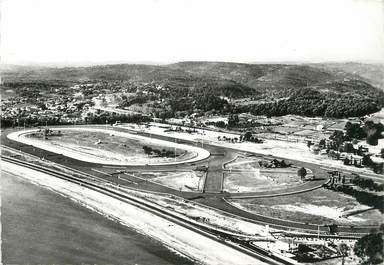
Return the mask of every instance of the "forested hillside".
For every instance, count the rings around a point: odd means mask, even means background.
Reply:
[[[193,112],[197,108],[205,111],[214,110],[220,112],[241,112],[248,111],[254,114],[276,115],[295,114],[309,116],[341,117],[360,116],[378,111],[384,104],[384,93],[379,87],[375,87],[367,76],[368,71],[359,70],[366,75],[362,77],[355,72],[344,71],[339,67],[329,67],[325,64],[319,65],[275,64],[256,64],[209,62],[181,62],[167,65],[143,65],[125,64],[79,67],[52,68],[48,67],[22,67],[2,66],[1,73],[5,88],[11,86],[16,83],[41,84],[86,82],[99,80],[108,81],[123,81],[149,83],[155,83],[167,88],[168,93],[164,96],[171,102],[176,102],[177,111]],[[212,97],[227,97],[228,104],[219,100],[212,99]],[[182,97],[184,104],[177,103]],[[203,105],[211,101],[213,105]],[[203,97],[211,97],[209,100]]]

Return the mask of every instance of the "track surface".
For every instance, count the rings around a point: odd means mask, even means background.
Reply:
[[[42,158],[81,172],[87,174],[124,186],[136,188],[143,190],[167,193],[176,195],[237,216],[248,221],[263,225],[268,224],[273,228],[285,230],[296,230],[317,233],[319,228],[318,224],[310,224],[294,222],[287,220],[282,220],[260,215],[250,213],[239,209],[227,203],[224,199],[234,198],[240,194],[222,193],[223,177],[223,170],[222,165],[235,157],[240,153],[244,155],[250,155],[262,158],[265,157],[258,154],[242,152],[234,149],[216,146],[204,143],[203,147],[209,151],[212,155],[207,159],[194,163],[185,163],[177,165],[139,166],[108,166],[85,162],[77,160],[31,146],[10,140],[6,136],[11,130],[2,131],[1,140],[2,145]],[[199,166],[208,166],[204,187],[204,193],[188,192],[183,192],[145,180],[138,178],[137,173],[145,171],[166,171],[170,172],[179,171],[192,170]],[[297,187],[291,187],[283,190],[247,193],[242,193],[241,196],[257,197],[262,196],[274,196],[286,193],[297,193],[315,188],[326,182],[326,178],[328,169],[318,165],[292,160],[284,159],[289,163],[302,166],[311,169],[313,173],[318,179],[317,181],[311,181]],[[368,233],[373,228],[370,226],[353,227],[351,226],[339,226],[339,234],[352,235]],[[156,135],[134,131],[135,134],[175,142],[191,145],[202,145],[193,141],[180,140],[168,136]],[[131,132],[127,129],[112,127],[112,126],[108,129],[120,131]],[[320,226],[320,232],[328,232],[328,227]],[[91,127],[100,128],[105,128],[105,126],[93,126]]]
[[[2,156],[2,160],[11,163],[38,171],[85,187],[117,199],[123,202],[131,204],[139,208],[159,216],[163,218],[186,228],[216,241],[255,258],[261,261],[265,264],[278,265],[289,265],[294,264],[278,257],[269,252],[251,244],[245,239],[240,239],[213,229],[208,228],[205,226],[196,224],[195,222],[192,222],[173,214],[169,211],[161,209],[134,197],[120,192],[114,189],[107,188],[102,184],[96,184],[94,179],[90,180],[86,178],[79,177],[75,177],[52,170],[28,163],[15,159]]]

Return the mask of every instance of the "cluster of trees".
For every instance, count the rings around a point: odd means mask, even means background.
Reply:
[[[205,112],[214,112],[223,114],[229,112],[231,109],[231,107],[227,100],[224,99],[211,90],[203,90],[201,91],[189,91],[179,96],[173,94],[169,94],[167,103],[169,107],[173,117],[176,112],[185,111],[189,114],[200,111]]]
[[[326,149],[328,156],[329,156],[335,159],[340,159],[340,154],[337,152],[342,152],[353,153],[362,156],[361,163],[354,159],[344,158],[344,164],[348,165],[353,164],[356,166],[360,166],[362,165],[370,168],[376,173],[380,174],[384,171],[382,163],[376,163],[371,159],[370,155],[366,153],[367,149],[361,146],[356,150],[351,142],[352,138],[356,139],[355,137],[361,138],[366,137],[369,144],[376,144],[377,146],[378,140],[382,137],[382,133],[384,130],[384,125],[380,123],[375,123],[371,121],[367,121],[362,127],[358,124],[347,123],[345,127],[346,131],[345,133],[342,131],[334,131],[332,135],[328,138],[333,141],[328,142],[324,139],[319,140],[319,148]],[[381,154],[384,155],[384,149]]]
[[[149,97],[138,93],[135,97],[127,98],[124,94],[122,97],[122,102],[117,106],[120,108],[128,107],[129,106],[135,104],[142,104],[146,102],[152,98]]]
[[[367,167],[371,168],[374,172],[378,174],[382,174],[383,172],[383,167],[382,163],[376,163],[371,159],[370,155],[364,155],[362,160],[362,164]]]
[[[363,189],[367,189],[371,191],[384,191],[384,184],[379,184],[373,181],[372,179],[368,178],[362,178],[359,176],[357,176],[353,178],[351,182],[355,185],[358,186]]]
[[[350,117],[357,117],[362,116],[376,112],[380,110],[381,106],[375,99],[357,97],[353,96],[342,96],[335,94],[325,94],[313,89],[300,89],[296,91],[287,99],[277,101],[246,106],[242,107],[242,112],[246,112],[248,111],[255,115],[281,116],[289,114],[308,116],[312,117],[319,116],[339,118]]]
[[[352,123],[348,121],[345,126],[345,132],[348,137],[354,139],[362,139],[366,137],[366,133],[362,126],[361,127],[359,123]]]
[[[232,105],[222,97],[227,96],[234,97],[233,93],[223,93],[227,90],[221,88],[217,88],[217,84],[204,84],[196,82],[187,79],[187,84],[177,85],[170,83],[166,85],[172,87],[166,91],[160,91],[162,99],[167,99],[165,108],[169,106],[171,115],[179,111],[186,111],[190,114],[197,111],[206,112],[214,112],[223,114],[232,113],[228,123],[228,127],[237,127],[239,122],[234,113],[250,112],[255,115],[280,116],[289,114],[293,114],[313,117],[318,116],[340,118],[358,116],[362,116],[379,111],[384,103],[372,94],[365,97],[355,94],[345,92],[344,94],[334,92],[324,93],[312,88],[288,89],[289,98],[276,101],[247,105]],[[251,96],[255,91],[244,91],[240,89],[243,96]],[[142,103],[146,102],[147,98],[144,97],[137,99]],[[125,100],[124,105],[133,103]],[[281,89],[279,96],[283,96],[283,89]],[[219,127],[224,126],[220,122]]]
[[[361,264],[364,265],[378,264],[382,264],[384,260],[384,225],[381,225],[377,231],[373,231],[369,234],[364,236],[357,241],[354,246],[354,251],[355,255],[361,259]]]
[[[384,172],[383,164],[374,162],[371,158],[371,155],[367,154],[363,154],[361,159],[357,159],[350,156],[350,158],[346,157],[343,160],[344,165],[353,165],[357,167],[361,167],[361,165],[372,169],[374,173],[381,174]],[[329,156],[333,158],[340,159],[340,154],[330,150],[328,153]]]
[[[253,136],[252,132],[247,132],[243,135],[240,135],[239,138],[235,137],[231,138],[232,137],[222,136],[218,136],[218,141],[225,141],[233,143],[240,142],[249,141],[247,142],[259,143],[263,143],[263,140],[259,139],[258,138]]]
[[[85,123],[90,124],[103,124],[107,123],[111,124],[117,122],[115,121],[119,121],[123,123],[142,123],[151,122],[152,118],[138,114],[130,115],[121,114],[117,114],[106,112],[104,112],[99,115],[94,115],[87,117],[85,117]]]
[[[228,117],[228,121],[226,124],[224,121],[210,122],[206,122],[206,125],[214,125],[215,127],[222,128],[235,128],[239,127],[240,123],[240,120],[237,114],[230,114]],[[247,127],[249,127],[248,125]]]
[[[223,113],[229,110],[229,104],[226,100],[221,98],[210,91],[206,91],[206,92],[199,94],[194,95],[193,98],[195,99],[194,104],[194,108],[203,110],[204,111],[209,111],[214,110],[223,112]]]
[[[222,136],[224,137],[218,136],[218,141],[224,141],[228,142],[235,143],[239,141],[241,142],[241,136],[240,139],[236,137],[230,138],[232,137]]]
[[[374,122],[370,120],[365,122],[363,126],[359,124],[355,123],[347,122],[345,126],[346,136],[351,139],[367,139],[367,143],[371,145],[377,145],[378,143],[378,139],[382,138],[382,132],[384,132],[384,125],[381,123],[374,123]]]
[[[62,136],[62,134],[60,130],[57,130],[57,131],[47,128],[43,128],[45,129],[41,129],[36,133],[39,133],[43,135],[45,139],[48,139],[48,136]]]
[[[61,120],[61,116],[25,116],[17,118],[16,119],[12,117],[3,117],[2,115],[1,120],[1,127],[4,128],[8,128],[12,127],[13,128],[19,126],[23,126],[25,125],[27,127],[34,126],[34,127],[50,125],[67,125],[70,123],[69,122]]]
[[[334,131],[332,135],[330,135],[329,139],[332,140],[332,143],[330,144],[329,149],[336,150],[338,150],[341,145],[345,142],[347,141],[351,141],[351,138],[342,131],[338,130],[336,131]],[[324,143],[322,142],[323,140],[325,143],[325,139],[324,139],[320,141],[319,145],[321,146]]]
[[[240,136],[240,141],[246,141],[256,143],[263,143],[263,140],[259,139],[256,137],[254,137],[252,132],[249,131],[247,132],[243,135]]]
[[[219,128],[226,128],[227,126],[227,124],[223,121],[217,121],[215,122],[212,121],[204,123],[207,125],[212,125]]]
[[[31,116],[27,116],[21,116],[17,118],[9,117],[1,117],[1,128],[7,128],[21,126],[32,127],[44,126],[61,125],[68,125],[72,123],[61,119],[61,116],[57,115],[47,116],[36,116],[38,115]],[[151,122],[152,118],[138,114],[130,115],[120,114],[116,114],[105,112],[98,115],[94,115],[85,117],[84,123],[89,124],[103,124],[107,123],[111,124],[117,122],[115,121],[120,121],[124,123],[142,123]],[[81,122],[78,123],[81,124]]]
[[[163,149],[161,150],[152,148],[152,147],[147,146],[143,146],[143,150],[145,154],[150,155],[154,155],[160,157],[175,157],[176,155],[176,153],[172,151]]]
[[[362,116],[376,112],[380,110],[376,103],[371,101],[355,99],[351,101],[342,99],[336,100],[329,99],[325,101],[321,99],[294,99],[283,100],[271,103],[263,103],[250,106],[247,110],[256,115],[279,116],[283,116],[288,114],[292,114],[312,117],[319,116],[338,118]]]
[[[271,161],[258,161],[258,163],[260,167],[269,168],[287,168],[292,166],[292,164],[284,162],[286,161],[284,160],[280,160],[274,159]]]
[[[324,187],[335,191],[342,192],[348,195],[352,196],[360,203],[378,209],[382,214],[384,211],[384,200],[383,196],[378,195],[370,193],[365,191],[357,190],[350,186],[340,185],[330,185],[324,184]]]
[[[62,134],[60,130],[54,130],[47,128],[43,128],[45,129],[40,129],[36,132],[31,134],[32,137],[41,137],[45,139],[48,139],[48,136],[62,136]]]

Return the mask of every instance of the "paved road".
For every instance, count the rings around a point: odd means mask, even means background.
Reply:
[[[224,154],[222,155],[213,156],[209,161],[208,164],[208,171],[206,177],[204,188],[204,192],[211,193],[221,193],[223,190],[224,173],[223,168],[223,163],[229,161],[237,156],[237,154],[231,151],[225,150],[221,150],[225,152],[218,154]]]
[[[204,148],[211,152],[211,154],[224,154],[224,156],[216,155],[202,161],[197,162],[192,165],[188,164],[153,166],[134,166],[118,167],[120,166],[108,167],[102,165],[80,161],[31,146],[9,140],[5,135],[12,130],[4,130],[1,135],[1,140],[2,144],[39,157],[43,157],[47,160],[84,172],[124,186],[138,188],[144,190],[162,192],[172,194],[183,197],[226,212],[237,215],[241,218],[246,218],[250,221],[261,224],[270,224],[271,227],[286,229],[299,229],[317,231],[317,225],[304,224],[292,222],[285,220],[278,220],[271,218],[254,214],[240,210],[225,202],[222,198],[228,198],[237,194],[218,193],[222,191],[222,164],[230,160],[240,153],[244,154],[245,152],[230,148],[221,147],[214,145],[204,144]],[[204,194],[193,192],[182,192],[151,182],[136,178],[130,174],[110,174],[115,173],[119,170],[123,170],[128,172],[166,170],[172,171],[179,170],[192,170],[197,166],[209,164]],[[314,175],[318,177],[325,177],[327,170],[317,165],[292,160],[284,159],[289,163],[303,166],[312,170]],[[372,227],[352,227],[347,226],[339,228],[341,232],[352,233],[368,232]],[[151,137],[174,142],[174,138],[166,136],[160,136],[151,134]],[[261,192],[257,193],[242,194],[244,195],[255,196],[264,195],[272,192]],[[176,140],[177,142],[192,145],[196,145],[194,141]],[[305,187],[294,187],[286,190],[287,192],[298,191]],[[307,182],[309,186],[318,185],[318,182]],[[137,133],[144,136],[149,136],[149,133]],[[327,231],[327,228],[320,228],[321,231]],[[118,128],[118,130],[127,131],[124,129]],[[94,126],[100,128],[105,126]],[[274,191],[279,193],[283,191]],[[255,154],[259,157],[263,156]]]

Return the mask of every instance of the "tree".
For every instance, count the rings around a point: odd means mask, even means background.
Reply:
[[[357,241],[354,246],[354,253],[362,260],[362,264],[381,264],[384,260],[383,255],[384,257],[384,251],[383,236],[384,228],[382,224],[379,231],[373,231],[369,234],[364,236]]]
[[[364,130],[360,125],[361,124],[356,123],[352,123],[348,121],[345,126],[346,134],[348,137],[357,139],[361,139],[367,136]]]
[[[47,110],[47,108],[45,104],[46,103],[40,102],[38,102],[37,105],[41,110]]]
[[[225,122],[223,121],[216,121],[218,122],[214,123],[215,126],[221,128],[225,128],[226,126]]]
[[[237,126],[239,122],[239,118],[237,114],[231,114],[228,119],[228,127],[235,127]]]
[[[371,155],[364,155],[362,159],[362,165],[370,167],[371,165],[372,167],[373,162],[370,156]]]
[[[243,141],[249,141],[252,137],[252,132],[248,131],[244,134],[243,139]]]
[[[321,139],[319,142],[319,147],[324,148],[326,147],[326,140],[325,139]]]
[[[339,249],[342,255],[342,265],[346,264],[345,263],[345,258],[348,254],[349,247],[344,243],[342,243],[339,245]]]
[[[145,146],[143,146],[144,153],[148,155],[152,154],[152,150],[153,151],[151,147]]]
[[[307,174],[307,170],[303,167],[301,167],[298,171],[297,173],[300,178],[303,179],[304,179],[304,178]]]
[[[328,138],[334,141],[336,145],[336,149],[337,148],[345,141],[349,141],[351,139],[347,136],[345,136],[343,132],[338,130],[334,131],[332,135]]]
[[[381,123],[373,123],[375,122],[368,120],[370,121],[366,121],[364,125],[364,131],[366,132],[367,138],[367,143],[371,145],[377,145],[378,143],[378,139],[382,138],[382,132],[384,132],[384,125]]]
[[[367,137],[367,142],[369,145],[373,145],[374,146],[378,145],[378,138],[374,135],[376,134],[369,134]]]

